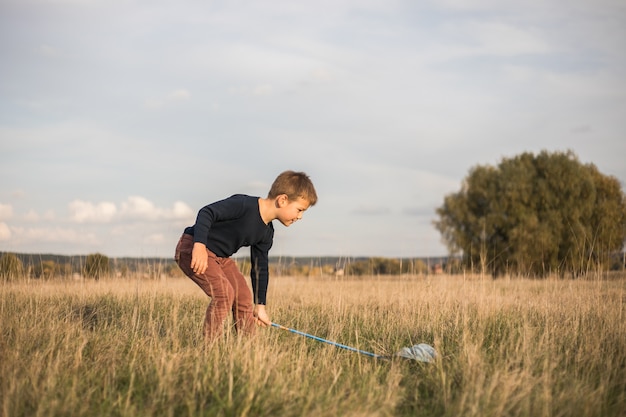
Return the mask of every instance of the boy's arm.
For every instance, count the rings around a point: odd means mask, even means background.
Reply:
[[[271,325],[270,318],[266,311],[266,297],[269,280],[269,251],[272,245],[273,237],[273,228],[272,230],[264,241],[251,246],[251,279],[255,306],[254,310],[254,314],[257,319],[257,324],[266,327]]]
[[[205,244],[199,242],[195,242],[192,251],[191,268],[196,274],[200,275],[204,273],[208,265],[208,255],[207,250]]]
[[[250,275],[254,299],[254,303],[264,305],[266,304],[266,297],[269,280],[269,273],[268,256],[267,252],[255,245],[251,247],[251,266]]]
[[[199,211],[194,226],[194,245],[192,251],[191,267],[195,274],[203,274],[208,266],[208,255],[206,245],[208,238],[209,232],[214,222],[221,220],[229,220],[241,216],[242,207],[243,207],[242,199],[238,195],[234,195],[226,199],[215,202],[204,207]]]

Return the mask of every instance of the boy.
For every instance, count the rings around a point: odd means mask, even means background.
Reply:
[[[266,296],[269,278],[268,265],[268,253],[273,243],[274,229],[271,221],[278,220],[287,227],[302,218],[303,213],[317,202],[316,191],[309,177],[303,172],[285,171],[276,178],[266,198],[237,194],[223,200],[207,205],[200,210],[194,225],[186,228],[177,245],[175,259],[182,271],[196,283],[211,299],[204,321],[204,334],[209,341],[221,336],[224,322],[232,310],[235,327],[238,333],[250,335],[255,332],[255,324],[264,327],[272,325],[266,309]],[[245,279],[230,256],[244,246],[250,246],[252,295],[247,287]]]

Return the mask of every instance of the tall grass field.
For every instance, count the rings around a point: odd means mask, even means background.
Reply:
[[[373,353],[392,355],[403,347],[421,343],[433,344],[439,355],[433,364],[400,359],[383,361],[274,328],[261,329],[254,338],[240,338],[228,327],[220,341],[206,346],[200,332],[208,298],[187,278],[62,281],[33,280],[0,284],[0,415],[5,416],[473,416],[626,416],[626,279],[544,280],[480,278],[459,275],[350,278],[272,277],[267,310],[276,323]]]

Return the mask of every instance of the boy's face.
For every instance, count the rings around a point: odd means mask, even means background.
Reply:
[[[308,209],[310,205],[308,201],[300,197],[295,200],[289,200],[286,195],[281,195],[277,198],[278,210],[278,214],[277,219],[285,226],[289,226],[302,218],[304,212]]]

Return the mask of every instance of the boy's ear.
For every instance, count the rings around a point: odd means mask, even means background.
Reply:
[[[286,194],[282,194],[276,197],[276,206],[279,208],[285,207],[289,202],[289,198],[288,197]]]

